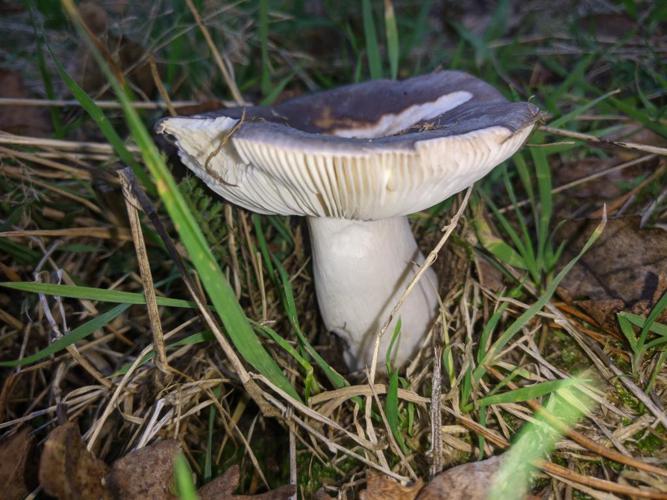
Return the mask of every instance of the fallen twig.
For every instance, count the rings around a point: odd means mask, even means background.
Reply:
[[[598,137],[593,135],[546,126],[541,126],[540,130],[548,133],[554,135],[571,138],[584,141],[589,143],[596,144],[614,146],[626,149],[630,149],[663,156],[667,156],[667,148],[665,148],[638,143],[612,140]]]

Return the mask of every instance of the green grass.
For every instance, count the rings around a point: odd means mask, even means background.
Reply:
[[[140,293],[135,293],[116,290],[108,290],[82,286],[75,286],[46,283],[28,282],[7,282],[0,283],[0,287],[26,292],[35,293],[54,296],[124,304],[145,304],[146,302],[144,295]],[[180,299],[174,299],[166,297],[156,297],[157,305],[168,307],[187,308],[191,308],[195,307],[192,302]]]
[[[377,79],[382,78],[383,72],[382,63],[379,48],[379,44],[375,26],[374,15],[371,2],[370,0],[362,0],[362,6],[364,30],[366,45],[367,56],[371,79]]]
[[[192,472],[188,464],[187,460],[182,453],[179,453],[176,458],[174,465],[175,480],[177,493],[180,500],[196,500],[199,498],[196,492],[196,488],[192,479]]]
[[[101,314],[95,318],[84,323],[51,343],[45,348],[31,355],[14,360],[8,361],[0,361],[0,367],[13,367],[26,366],[49,357],[60,352],[69,346],[77,342],[86,338],[106,325],[111,321],[122,314],[129,308],[129,304],[121,304]]]
[[[79,29],[79,33],[87,42],[89,48],[108,79],[122,105],[127,123],[133,137],[140,149],[144,163],[154,178],[157,190],[171,218],[183,244],[186,248],[218,315],[222,321],[230,338],[245,360],[261,373],[268,377],[289,394],[297,398],[299,397],[276,363],[262,346],[234,295],[232,289],[214,257],[209,246],[186,203],[154,142],[136,111],[131,105],[129,96],[110,70],[85,31],[81,28],[75,5],[68,0],[64,0],[63,4]]]
[[[667,309],[667,291],[656,303],[646,318],[627,312],[621,312],[617,314],[618,323],[621,331],[626,338],[633,354],[631,361],[633,373],[636,377],[646,355],[653,352],[657,354],[657,360],[648,380],[647,391],[653,390],[656,378],[663,368],[665,361],[665,344],[667,344],[667,326],[656,321]],[[634,333],[637,326],[640,330],[638,334]]]
[[[545,457],[549,454],[562,434],[547,423],[547,420],[538,413],[535,421],[525,425],[505,457],[500,469],[489,489],[491,499],[516,499],[523,498],[530,485],[530,475],[535,469],[535,461]],[[552,415],[557,415],[561,423],[568,427],[572,427],[586,412],[591,410],[592,406],[590,402],[581,402],[581,395],[573,390],[584,383],[581,379],[574,378],[567,381],[559,381],[557,385],[553,384],[548,391],[534,391],[533,398],[553,391],[544,409]],[[512,397],[505,401],[510,402]],[[576,405],[571,402],[577,401]]]
[[[631,141],[634,126],[667,138],[663,49],[633,42],[658,39],[660,23],[667,21],[667,9],[657,3],[623,2],[615,7],[633,25],[611,43],[599,38],[575,14],[551,13],[561,30],[556,40],[535,17],[514,12],[509,1],[500,1],[489,10],[465,19],[458,5],[442,9],[438,2],[371,0],[345,3],[325,1],[315,10],[302,1],[257,0],[210,7],[195,1],[218,47],[231,61],[239,87],[247,100],[266,105],[286,96],[372,78],[404,78],[442,68],[462,69],[488,81],[512,100],[531,100],[547,113],[546,124],[605,138],[616,133]],[[132,102],[143,98],[126,74],[124,89],[102,63],[121,109],[101,109],[94,100],[114,96],[83,88],[69,60],[81,47],[86,34],[75,35],[63,8],[38,1],[32,12],[36,45],[16,43],[14,57],[22,67],[34,67],[32,84],[46,97],[73,95],[82,110],[52,108],[47,116],[58,139],[103,141],[113,146],[114,156],[96,164],[91,176],[112,174],[117,163],[131,166],[186,258],[186,275],[203,287],[209,304],[245,365],[303,402],[337,388],[347,389],[364,382],[336,370],[327,352],[328,337],[317,315],[303,225],[293,219],[233,211],[234,228],[228,226],[222,204],[194,178],[179,180],[153,143],[148,128],[164,111],[135,111]],[[464,222],[446,248],[463,254],[462,273],[444,289],[443,326],[432,333],[442,349],[442,403],[489,429],[518,431],[510,456],[523,456],[522,464],[510,461],[503,473],[527,479],[527,457],[547,456],[558,436],[540,423],[526,425],[502,406],[511,403],[531,412],[525,401],[540,399],[570,426],[582,415],[564,403],[563,394],[578,394],[578,378],[545,378],[537,362],[516,345],[528,334],[546,360],[568,376],[590,361],[570,336],[542,314],[546,305],[558,299],[558,286],[603,229],[599,227],[576,258],[566,262],[555,231],[565,215],[582,207],[566,193],[553,196],[561,171],[583,160],[622,161],[618,150],[579,141],[557,141],[538,130],[522,151],[479,183]],[[33,328],[29,336],[2,334],[0,367],[39,370],[29,383],[30,394],[51,394],[52,367],[47,362],[65,360],[68,345],[83,346],[102,332],[122,332],[97,353],[107,361],[109,378],[127,374],[133,361],[152,341],[144,310],[145,298],[130,273],[137,271],[132,246],[112,241],[67,240],[51,254],[55,265],[65,268],[79,286],[32,282],[32,271],[45,252],[34,239],[0,240],[0,261],[18,271],[21,281],[3,283],[0,292],[13,298],[1,306]],[[180,498],[194,498],[193,469],[199,483],[211,480],[233,462],[242,462],[242,491],[256,484],[248,453],[254,452],[266,474],[284,481],[289,467],[286,449],[275,465],[270,456],[264,418],[250,405],[234,424],[250,438],[250,451],[235,437],[226,437],[227,418],[218,405],[230,414],[248,396],[236,383],[212,333],[196,322],[165,344],[178,373],[169,387],[158,387],[143,377],[153,369],[154,352],[146,354],[129,381],[143,392],[122,394],[134,419],[115,422],[109,448],[118,455],[131,444],[137,422],[158,398],[178,397],[184,412],[214,394],[216,406],[187,416],[178,429],[192,463],[179,459],[175,474]],[[327,417],[364,435],[370,424],[379,436],[381,451],[364,449],[320,423],[315,424],[329,439],[377,462],[380,453],[400,474],[408,474],[387,441],[391,435],[419,476],[426,477],[428,466],[429,410],[399,397],[403,391],[430,398],[432,355],[428,349],[411,376],[391,365],[391,348],[387,355],[386,394],[379,396],[387,427],[374,400],[356,396],[343,400]],[[231,98],[185,3],[175,0],[148,16],[132,11],[112,26],[155,54],[163,83],[173,100]],[[21,179],[7,177],[0,189],[0,230],[73,227],[83,217],[100,226],[112,224],[106,204],[98,215],[77,203],[29,185],[30,171]],[[647,394],[663,392],[667,327],[658,320],[667,307],[665,294],[645,317],[622,311],[617,317],[621,340],[608,336],[609,347],[628,351],[630,362],[609,354]],[[342,486],[363,475],[365,465],[335,453],[297,425],[298,482],[307,496],[324,484]],[[195,318],[194,305],[165,245],[142,213],[165,332]],[[449,215],[451,200],[412,218],[421,248],[427,252]],[[43,294],[55,310],[62,304],[72,330],[51,344],[34,295]],[[621,382],[613,381],[604,394],[628,416],[647,412]],[[471,430],[458,438],[473,449],[470,454],[447,448],[445,467],[484,455],[485,438]],[[48,184],[96,203],[101,199],[93,181],[52,177]],[[660,429],[639,443],[624,442],[632,453],[648,446],[654,454],[666,447]],[[570,455],[551,450],[551,460],[600,476],[599,471]],[[481,261],[499,272],[499,289],[483,289],[478,272]],[[191,401],[181,391],[195,380],[216,382]],[[79,320],[79,299],[97,302],[98,315]],[[77,412],[84,429],[99,413],[99,402]],[[629,214],[660,193],[651,185],[630,205]],[[19,419],[28,408],[19,396],[9,399],[9,415]],[[87,375],[79,370],[61,389],[67,394]],[[44,166],[8,158],[7,165],[38,170]],[[61,221],[44,216],[42,206],[63,211]],[[446,273],[449,254],[437,260],[438,272]],[[228,281],[236,272],[240,284],[238,297]],[[627,424],[606,413],[608,428]],[[461,424],[443,411],[443,425]],[[263,276],[262,293],[256,270],[259,265]],[[34,147],[20,147],[24,154],[38,151]],[[140,154],[130,153],[129,145],[139,146]],[[604,335],[597,325],[582,325]],[[665,211],[664,201],[653,220]],[[313,425],[307,415],[293,413]],[[348,497],[359,493],[349,486]]]

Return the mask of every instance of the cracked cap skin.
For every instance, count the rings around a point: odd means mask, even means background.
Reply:
[[[441,71],[400,81],[376,80],[301,96],[276,105],[231,108],[195,116],[166,118],[157,122],[156,131],[165,135],[177,145],[181,160],[214,191],[231,202],[258,213],[369,220],[375,220],[414,213],[434,205],[471,185],[520,148],[540,117],[538,107],[526,102],[509,102],[492,86],[463,72]]]

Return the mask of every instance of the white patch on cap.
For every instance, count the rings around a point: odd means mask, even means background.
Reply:
[[[411,106],[400,113],[396,114],[385,114],[373,127],[360,128],[336,129],[332,134],[336,136],[348,138],[375,138],[393,135],[398,133],[423,120],[432,119],[459,106],[472,99],[473,94],[467,91],[457,91],[452,93],[444,95],[434,101]]]

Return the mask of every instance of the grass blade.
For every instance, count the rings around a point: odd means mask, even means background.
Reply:
[[[155,189],[150,179],[129,151],[109,120],[101,109],[76,82],[66,71],[62,65],[55,56],[48,44],[47,46],[55,66],[61,78],[75,98],[96,124],[106,139],[113,147],[121,162],[131,167],[134,173],[140,180],[145,189],[155,195]]]
[[[280,95],[284,90],[287,85],[294,77],[295,73],[291,73],[280,81],[274,86],[269,86],[269,91],[259,104],[263,105],[269,105],[273,103]]]
[[[575,379],[566,379],[562,380],[556,380],[544,382],[506,392],[485,397],[478,400],[477,403],[481,406],[487,406],[497,404],[517,403],[535,399],[562,389],[570,387],[579,382]]]
[[[186,459],[182,453],[178,453],[174,462],[174,477],[177,491],[180,500],[199,500],[196,490],[192,477],[192,472]]]
[[[278,286],[278,282],[276,276],[276,272],[274,268],[273,263],[268,246],[263,228],[262,229],[261,218],[257,214],[253,214],[252,219],[257,240],[258,247],[262,256],[262,259],[267,269],[267,273],[269,277],[276,286]]]
[[[428,32],[428,28],[429,14],[432,6],[433,0],[422,0],[418,14],[413,23],[414,28],[407,42],[403,47],[404,54],[410,54],[414,48],[420,45],[424,40]],[[414,75],[418,73],[413,70]]]
[[[391,432],[404,454],[408,452],[404,441],[402,433],[400,431],[400,420],[398,404],[398,391],[399,381],[398,370],[392,368],[391,360],[400,335],[401,327],[401,321],[399,317],[393,332],[390,344],[387,349],[386,356],[386,363],[389,380],[385,402],[385,412],[388,424]]]
[[[559,284],[579,260],[595,242],[601,234],[606,224],[606,216],[593,232],[582,249],[554,278],[548,285],[537,301],[516,319],[501,335],[491,347],[473,373],[473,382],[476,383],[481,379],[486,372],[486,364],[493,361],[493,357],[501,351],[504,347],[547,303],[551,298]]]
[[[542,416],[538,412],[536,421],[525,425],[522,429],[518,438],[507,453],[499,472],[495,475],[494,482],[490,489],[489,499],[500,500],[523,498],[525,493],[528,489],[531,473],[535,466],[535,462],[545,456],[551,451],[562,434],[562,429],[557,430],[548,424],[547,417]],[[550,414],[558,416],[561,422],[567,427],[572,427],[583,414],[582,409],[567,402],[576,397],[574,388],[582,382],[579,378],[574,378],[568,384],[561,387],[551,396],[546,406]],[[587,400],[583,406],[583,410],[590,411],[590,404]]]
[[[535,166],[536,176],[540,206],[539,217],[537,221],[537,234],[538,238],[537,257],[539,265],[543,270],[545,267],[545,259],[547,256],[547,246],[549,235],[549,228],[553,210],[553,201],[551,175],[551,171],[546,154],[542,148],[534,148],[530,150]]]
[[[398,390],[399,380],[398,373],[395,369],[389,376],[389,381],[385,403],[385,413],[391,432],[404,454],[408,452],[402,433],[400,431],[400,421],[398,405]]]
[[[37,53],[36,51],[37,64],[44,87],[45,92],[48,99],[52,100],[56,99],[56,95],[53,85],[51,75],[46,65],[44,54],[43,40],[37,31],[33,10],[30,8],[30,14],[35,33],[35,38],[37,42]],[[65,130],[61,115],[61,110],[55,107],[50,107],[49,112],[53,128],[55,138],[62,139],[65,137]]]
[[[483,196],[486,204],[491,210],[495,219],[498,221],[502,229],[510,238],[516,249],[514,253],[515,258],[517,251],[520,256],[521,261],[523,265],[521,267],[526,269],[532,272],[536,269],[534,260],[532,247],[530,245],[530,241],[524,242],[507,218],[502,214],[488,196],[482,191]]]
[[[136,111],[132,106],[130,99],[124,89],[114,76],[81,25],[82,21],[72,0],[61,0],[70,15],[117,95],[132,135],[141,152],[144,162],[155,179],[158,193],[198,274],[216,312],[220,318],[230,339],[245,361],[294,398],[300,399],[297,393],[278,365],[265,349],[251,326],[230,285],[214,256],[203,234],[158,149]]]
[[[629,104],[622,100],[614,98],[611,98],[609,101],[618,111],[638,121],[651,130],[663,137],[667,137],[667,126],[663,125],[658,121],[653,120],[645,113],[641,111],[636,107]]]
[[[515,216],[515,218],[518,223],[518,232],[523,241],[523,249],[526,251],[522,255],[524,262],[536,283],[541,280],[540,269],[540,263],[536,257],[530,233],[523,214],[517,204],[517,199],[506,168],[502,172],[506,190],[510,198]]]
[[[655,367],[650,376],[648,383],[646,387],[646,392],[649,393],[653,390],[658,376],[659,374],[663,373],[663,369],[667,356],[667,350],[662,350],[658,356],[658,358],[655,363]]]
[[[517,172],[519,176],[524,189],[526,192],[533,208],[533,211],[536,212],[535,195],[531,178],[526,162],[521,152],[514,155],[513,160]]]
[[[39,255],[33,250],[28,247],[9,240],[0,238],[0,253],[13,258],[18,262],[24,264],[36,264],[39,260]]]
[[[262,93],[266,98],[271,92],[271,83],[269,67],[268,42],[269,25],[268,15],[269,11],[268,0],[259,0],[259,20],[258,24],[261,53],[261,62],[262,66],[261,75],[261,89]]]
[[[129,308],[131,304],[121,304],[105,312],[74,329],[72,331],[53,342],[47,347],[29,356],[16,360],[0,362],[0,367],[13,367],[29,365],[48,357],[61,351],[67,347],[85,338],[96,331],[102,328]]]
[[[385,27],[386,33],[388,55],[390,70],[390,77],[395,80],[398,75],[398,70],[400,54],[399,40],[395,14],[394,8],[392,0],[385,0],[384,3]]]
[[[488,350],[490,338],[502,316],[509,306],[509,302],[503,302],[493,314],[485,325],[479,340],[479,347],[477,355],[477,359],[478,365],[482,363]]]
[[[647,319],[643,316],[627,312],[625,311],[617,314],[624,317],[631,323],[642,329]],[[667,326],[661,323],[655,322],[648,328],[653,332],[663,336],[667,336]]]
[[[367,55],[371,79],[378,79],[382,78],[382,63],[381,63],[379,47],[371,3],[370,0],[362,0],[362,7],[363,21]]]
[[[301,329],[298,319],[298,313],[294,298],[292,287],[287,272],[279,261],[274,258],[274,263],[282,284],[283,297],[287,314],[291,324],[304,349],[323,371],[329,380],[337,389],[349,385],[348,381],[343,377],[330,366],[312,346]]]
[[[663,312],[667,307],[667,292],[665,292],[652,309],[649,314],[641,330],[638,340],[638,344],[640,349],[643,347],[646,342],[649,332],[652,326],[656,320]]]
[[[166,345],[166,348],[169,352],[175,348],[187,345],[194,345],[207,342],[211,342],[216,339],[210,331],[204,331],[202,332],[195,333]],[[111,377],[121,376],[125,375],[134,362],[128,362],[112,374]],[[141,361],[138,366],[141,366],[155,358],[155,351],[151,349]]]
[[[263,334],[265,335],[277,344],[288,354],[300,364],[306,373],[312,373],[314,372],[312,364],[303,356],[285,339],[278,334],[275,330],[268,326],[259,324],[255,324],[256,328]]]
[[[632,325],[628,319],[622,314],[618,314],[618,321],[620,329],[623,334],[626,338],[633,352],[636,353],[638,349],[637,344],[637,340],[633,330]]]
[[[602,101],[609,98],[618,92],[617,90],[613,90],[595,99],[588,101],[584,104],[576,108],[572,111],[549,123],[549,126],[556,128],[561,127],[570,121],[574,119],[588,110],[592,108]]]
[[[558,113],[565,94],[573,87],[577,88],[585,81],[585,77],[590,65],[597,59],[597,54],[590,54],[580,60],[568,71],[557,63],[554,58],[540,58],[549,69],[555,72],[564,78],[563,82],[549,93],[550,95],[546,97],[546,101],[547,109],[552,113]]]
[[[7,288],[25,292],[40,293],[45,295],[79,299],[93,300],[105,302],[142,305],[146,303],[143,293],[136,293],[81,286],[31,282],[3,282],[0,286]],[[195,308],[194,304],[186,300],[157,296],[157,304],[161,306],[181,308]]]

